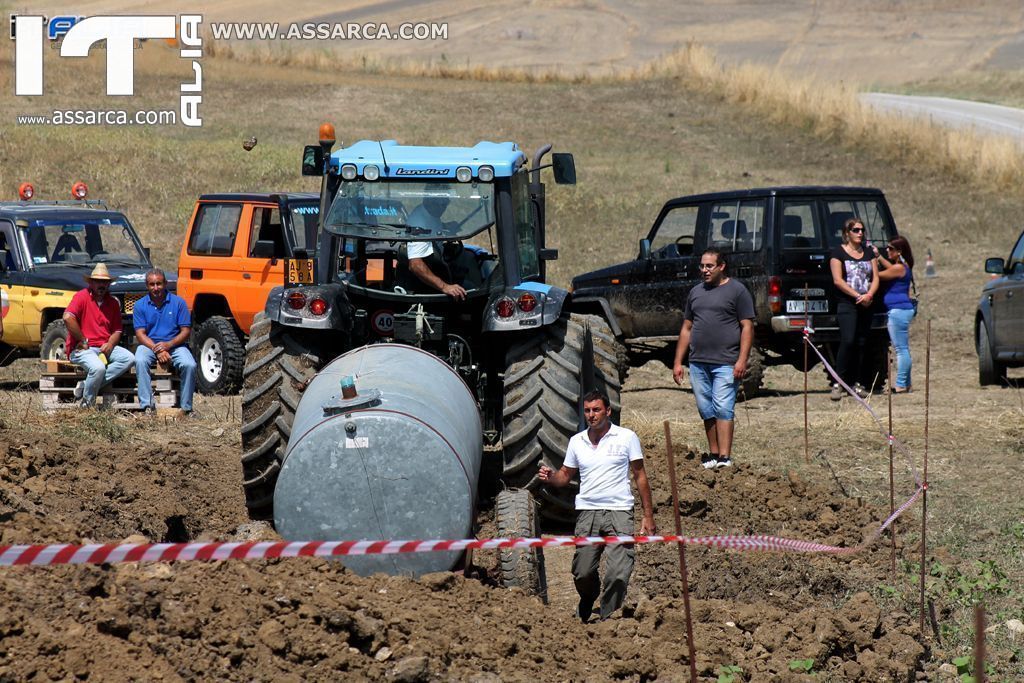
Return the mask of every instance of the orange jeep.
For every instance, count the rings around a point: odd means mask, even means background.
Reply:
[[[236,392],[242,384],[245,341],[256,313],[263,310],[269,290],[284,283],[286,259],[294,258],[314,258],[320,197],[312,193],[232,193],[202,195],[197,201],[179,259],[177,293],[185,299],[193,316],[192,347],[198,363],[197,384],[200,391],[207,394]]]

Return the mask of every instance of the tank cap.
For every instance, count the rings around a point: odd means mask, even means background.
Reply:
[[[349,399],[345,399],[335,395],[322,406],[324,416],[330,416],[354,411],[360,409],[373,407],[381,403],[382,392],[376,388],[372,388],[357,395],[353,398]]]

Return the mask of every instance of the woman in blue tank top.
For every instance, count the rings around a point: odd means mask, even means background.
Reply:
[[[896,375],[893,392],[898,394],[910,392],[912,388],[911,381],[912,361],[909,346],[909,327],[916,314],[916,309],[910,295],[914,260],[910,244],[906,238],[899,236],[890,240],[886,248],[886,254],[879,254],[880,271],[879,275],[884,293],[883,299],[888,315],[888,330],[896,357]]]

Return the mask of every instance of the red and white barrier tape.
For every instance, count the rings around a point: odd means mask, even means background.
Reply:
[[[814,542],[762,535],[687,537],[668,535],[659,536],[553,537],[543,538],[387,541],[231,542],[139,544],[41,545],[0,545],[0,566],[45,566],[71,564],[109,564],[133,562],[213,561],[274,559],[284,557],[336,557],[452,551],[463,551],[469,549],[508,549],[629,544],[678,543],[744,551],[788,551],[844,555],[858,552],[875,540],[887,526],[918,498],[923,490],[919,490],[865,541],[854,547],[833,546]]]
[[[837,372],[827,361],[821,351],[811,340],[814,330],[806,326],[803,331],[805,341],[813,352],[819,357],[827,373],[852,397],[867,411],[877,426],[883,438],[904,456],[907,466],[910,471],[916,486],[920,488],[924,485],[914,464],[910,451],[905,445],[886,429],[881,419],[874,411],[868,403],[840,378]]]

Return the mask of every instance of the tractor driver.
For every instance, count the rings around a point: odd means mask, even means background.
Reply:
[[[408,243],[407,252],[410,272],[419,280],[430,287],[452,297],[457,301],[463,301],[466,297],[466,289],[460,283],[448,283],[432,270],[426,260],[435,253],[435,243],[428,241],[416,241]],[[448,196],[432,196],[424,198],[422,204],[409,214],[407,224],[439,232],[445,228],[441,218],[447,209],[450,201]],[[479,268],[472,255],[462,248],[454,258],[450,260],[441,256],[441,260],[458,270],[460,265],[468,272],[468,279],[472,279],[473,272],[479,273]],[[467,259],[473,260],[472,264],[461,263]]]

